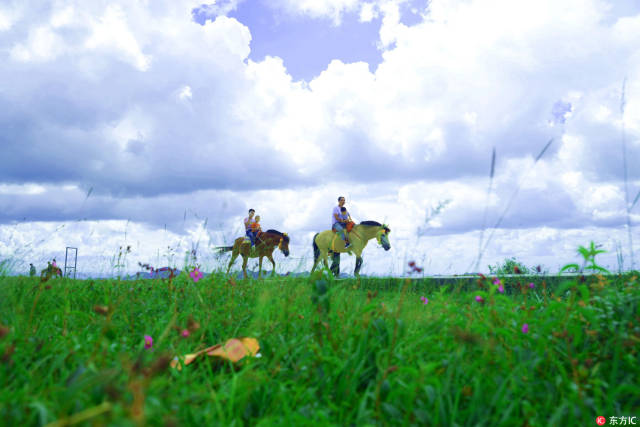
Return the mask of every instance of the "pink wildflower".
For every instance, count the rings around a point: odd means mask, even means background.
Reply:
[[[500,280],[496,277],[493,282],[494,285],[499,285],[501,284]]]
[[[191,334],[190,333],[188,329],[183,329],[185,330],[182,330],[181,334],[183,337],[187,337]]]
[[[478,295],[475,298],[476,301],[478,302],[482,302],[484,301],[482,297]]]
[[[529,288],[533,289],[535,287],[534,283],[529,283]]]
[[[503,283],[500,283],[498,289],[498,290],[500,293],[504,293],[504,288],[502,284]]]
[[[428,300],[426,297],[422,296],[421,299],[425,305],[428,304],[429,301]]]
[[[190,273],[190,277],[193,279],[194,283],[197,283],[203,276],[202,272],[199,271],[198,268],[196,268]]]
[[[151,336],[147,335],[144,336],[145,346],[144,344],[145,349],[150,349],[153,345],[153,340]]]
[[[529,331],[529,327],[527,323],[524,323],[522,327],[522,331],[523,333],[527,333]]]

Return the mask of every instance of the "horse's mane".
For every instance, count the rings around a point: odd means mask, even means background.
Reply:
[[[361,225],[372,226],[378,226],[383,227],[385,231],[389,232],[390,230],[388,227],[383,225],[376,221],[363,221],[359,224]]]
[[[264,233],[270,233],[275,234],[281,237],[288,243],[289,241],[289,236],[285,235],[281,232],[273,229],[269,229]]]

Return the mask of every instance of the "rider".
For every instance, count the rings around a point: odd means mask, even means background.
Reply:
[[[345,198],[341,195],[338,199],[338,206],[334,207],[332,214],[332,229],[338,233],[345,243],[345,248],[350,247],[350,243],[348,237],[347,228],[347,224],[352,221],[350,215],[344,206],[345,202]]]
[[[249,237],[251,241],[251,245],[254,246],[255,242],[255,236],[253,232],[252,231],[252,224],[255,223],[255,219],[253,218],[255,213],[255,209],[249,209],[248,213],[248,217],[244,219],[244,223],[246,232],[246,236],[248,236]]]
[[[259,223],[260,219],[260,215],[256,215],[255,220],[256,221],[251,224],[251,232],[254,238],[254,241],[261,232],[262,232],[261,227]]]

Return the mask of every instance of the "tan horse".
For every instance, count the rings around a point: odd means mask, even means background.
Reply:
[[[391,248],[388,237],[390,230],[386,225],[373,221],[364,221],[359,224],[354,226],[352,230],[349,234],[350,247],[346,250],[344,242],[339,235],[331,230],[327,230],[316,234],[313,239],[314,261],[312,272],[316,269],[321,257],[326,268],[328,268],[328,254],[329,250],[335,253],[353,253],[356,257],[356,263],[354,275],[359,278],[359,272],[363,262],[362,253],[369,240],[376,238],[386,251]]]
[[[242,237],[236,239],[233,246],[221,247],[215,248],[221,253],[232,251],[232,256],[228,265],[227,274],[229,274],[230,269],[238,255],[242,255],[243,261],[242,268],[245,280],[247,277],[246,267],[249,258],[259,258],[259,278],[261,275],[263,257],[267,257],[271,262],[273,266],[272,276],[275,274],[275,263],[272,254],[276,246],[281,250],[285,257],[289,256],[289,236],[285,233],[270,229],[260,234],[256,239],[255,247],[251,248],[251,242]]]

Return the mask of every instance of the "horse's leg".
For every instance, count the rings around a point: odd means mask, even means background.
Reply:
[[[340,253],[338,252],[332,252],[332,263],[330,269],[334,275],[335,277],[339,276],[340,266]]]
[[[319,256],[319,250],[317,244],[316,239],[320,233],[316,233],[312,239],[313,257],[314,260],[312,268],[310,273],[314,272],[318,262]]]
[[[311,268],[311,273],[313,273],[317,267],[319,263],[321,260],[321,253],[322,252],[318,251],[318,255],[315,257],[312,269]]]
[[[242,256],[243,258],[242,271],[243,269],[244,279],[247,279],[247,273],[246,269],[249,256],[243,253]]]
[[[270,261],[271,261],[273,267],[272,274],[270,275],[275,276],[275,274],[276,268],[275,270],[276,265],[274,260],[272,254],[268,254],[267,256]]]
[[[232,265],[235,261],[239,254],[239,252],[237,248],[235,246],[232,253],[232,256],[228,265],[227,271],[226,273],[228,276],[231,267]]]
[[[356,262],[355,266],[354,275],[357,277],[359,277],[359,272],[363,262],[363,259],[361,255],[356,257]]]
[[[364,248],[356,248],[354,251],[354,255],[356,256],[356,260],[354,272],[354,276],[359,279],[359,272],[363,261],[362,256],[362,252]]]
[[[321,254],[325,268],[329,269],[328,258],[328,250],[324,249],[325,250],[321,250]]]

